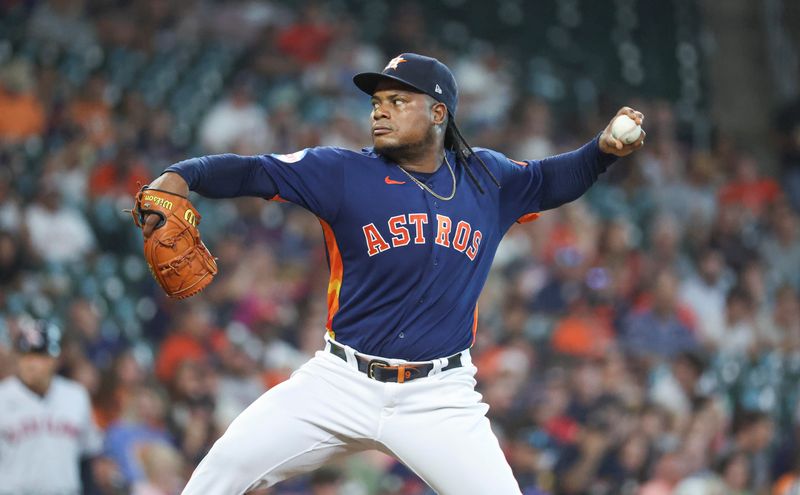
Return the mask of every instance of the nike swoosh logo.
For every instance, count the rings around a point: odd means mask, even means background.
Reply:
[[[385,178],[385,183],[391,185],[404,184],[407,182],[403,181],[397,181],[392,179],[387,175]]]

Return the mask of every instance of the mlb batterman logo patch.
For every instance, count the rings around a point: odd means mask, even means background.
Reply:
[[[290,154],[273,154],[272,156],[281,161],[285,163],[294,163],[300,161],[305,155],[308,149],[304,149]]]

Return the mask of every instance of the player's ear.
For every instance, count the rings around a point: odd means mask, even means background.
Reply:
[[[436,125],[440,125],[446,122],[447,115],[447,111],[446,107],[443,103],[439,102],[435,102],[431,107],[431,112],[432,122]]]

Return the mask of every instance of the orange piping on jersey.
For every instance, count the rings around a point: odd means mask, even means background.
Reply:
[[[340,251],[332,229],[328,223],[321,219],[319,219],[323,232],[328,255],[330,274],[327,296],[328,316],[326,328],[330,337],[335,339],[335,333],[332,328],[332,320],[339,308],[339,296],[341,288],[343,275],[343,264]]]
[[[281,195],[277,194],[268,200],[271,200],[269,201],[284,202],[288,202],[288,201],[281,197],[279,196]]]
[[[529,166],[527,162],[519,161],[511,159],[508,159],[512,162],[525,167]]]
[[[473,336],[472,342],[470,345],[471,348],[473,346],[476,340],[477,329],[478,325],[478,304],[476,303],[474,311],[474,319],[472,332]]]
[[[517,219],[517,223],[521,224],[531,222],[536,220],[540,217],[540,213],[529,213],[524,215]]]

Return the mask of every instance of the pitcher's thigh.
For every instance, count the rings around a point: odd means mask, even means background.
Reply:
[[[336,410],[336,406],[347,408],[328,383],[304,374],[296,374],[292,378],[268,391],[237,417],[197,467],[183,492],[184,495],[238,495],[255,486],[271,486],[290,477],[314,470],[335,457],[369,448],[351,438],[357,434],[358,426],[341,420],[347,417],[347,410]]]
[[[386,445],[398,458],[421,477],[438,493],[444,495],[456,494],[461,495],[520,495],[520,490],[509,465],[485,416],[478,419],[463,417],[437,417],[425,418],[431,422],[426,427],[408,430],[404,436],[398,431]]]
[[[520,490],[507,461],[485,415],[488,406],[480,401],[480,395],[471,390],[465,391],[461,398],[456,396],[450,405],[444,403],[448,397],[445,390],[441,396],[444,400],[430,399],[429,408],[418,408],[407,414],[400,413],[386,419],[380,440],[397,458],[415,472],[439,494],[448,495],[520,495]]]

